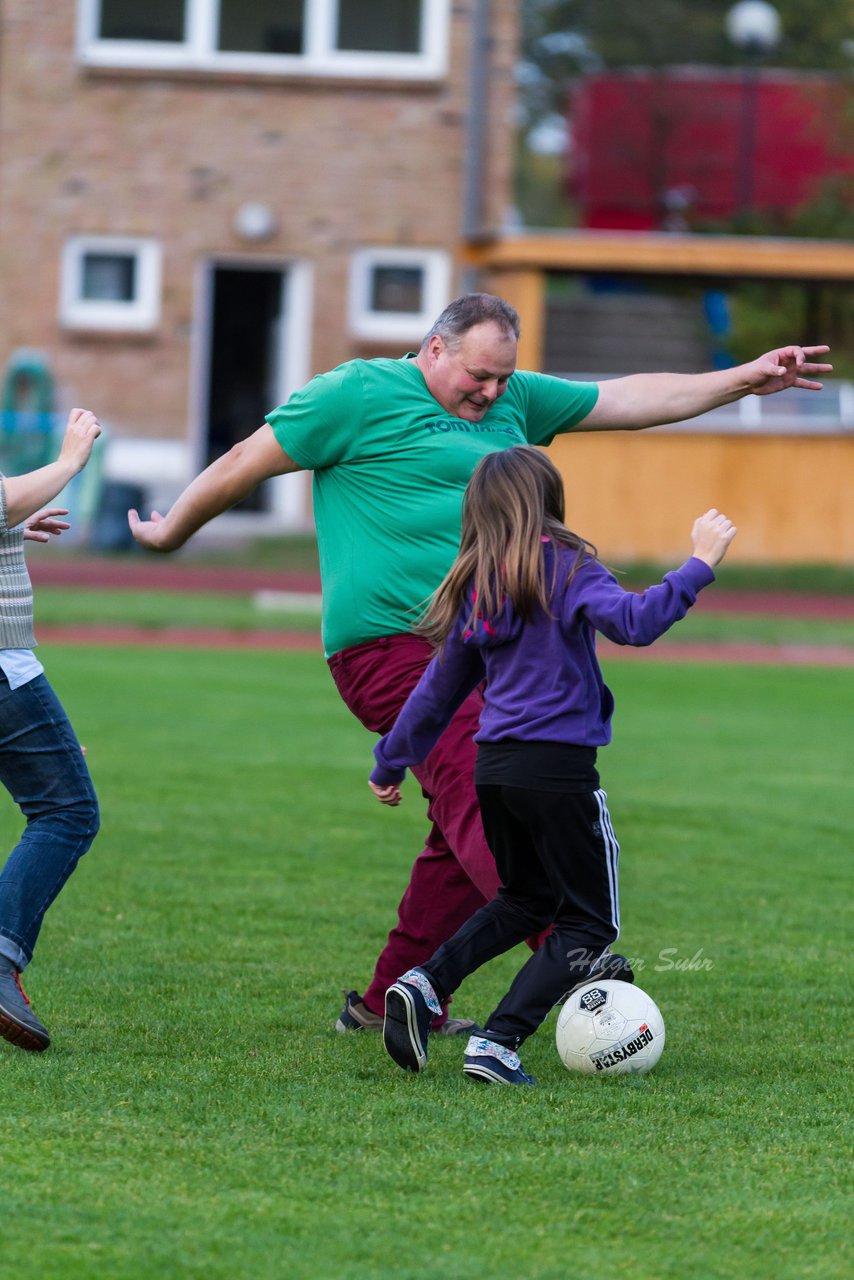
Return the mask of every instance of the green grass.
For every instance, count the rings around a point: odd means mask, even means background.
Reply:
[[[854,649],[854,619],[835,619],[766,614],[715,613],[703,609],[702,596],[696,606],[682,621],[656,643],[662,646],[687,643],[748,642],[777,646],[847,646]]]
[[[93,552],[84,545],[55,543],[48,545],[28,543],[27,552],[28,560],[45,558],[51,561],[61,559],[70,562],[98,559],[109,565],[119,564],[127,567],[131,576],[138,567],[174,564],[206,565],[255,569],[288,573],[319,573],[318,542],[313,534],[289,534],[254,538],[236,538],[232,535],[227,543],[197,540],[168,555],[145,551],[135,544],[129,551]]]
[[[133,625],[159,630],[177,626],[241,630],[298,630],[318,633],[321,609],[260,608],[251,594],[58,587],[40,586],[36,595],[36,625]],[[754,642],[775,645],[837,645],[854,647],[854,619],[815,618],[766,614],[717,614],[703,608],[702,599],[689,616],[660,641],[661,645],[726,641]]]
[[[771,592],[814,593],[851,597],[854,593],[854,570],[850,566],[827,564],[808,564],[780,565],[727,563],[718,572],[721,589],[748,593],[755,592]],[[674,565],[651,562],[638,563],[609,566],[619,571],[623,585],[640,590],[650,583],[658,580]]]
[[[237,630],[304,630],[318,633],[320,624],[320,606],[314,609],[280,609],[260,608],[252,594],[193,591],[182,592],[127,589],[74,588],[40,586],[36,594],[35,609],[36,628],[45,625],[132,625],[158,630],[176,626]],[[854,638],[854,622],[850,630]]]
[[[172,555],[165,557],[136,548],[132,552],[101,555],[105,564],[126,566],[130,580],[137,567],[176,564],[218,565],[230,568],[260,569],[284,573],[320,573],[316,538],[311,534],[262,537],[221,545],[193,542]],[[727,590],[760,591],[786,591],[851,596],[854,592],[854,567],[827,563],[783,565],[727,563],[721,573],[721,583]],[[618,570],[625,585],[639,589],[659,579],[674,565],[654,562],[636,562],[609,566]],[[70,562],[93,559],[88,549],[56,544],[47,547],[30,542],[27,549],[28,559],[66,560]]]
[[[319,558],[316,538],[311,534],[290,534],[282,536],[270,536],[252,539],[237,545],[213,546],[191,543],[178,554],[181,559],[195,563],[234,566],[245,565],[254,568],[274,571],[308,573],[319,572]]]
[[[478,1089],[460,1076],[461,1044],[437,1041],[423,1077],[398,1072],[373,1036],[338,1037],[332,1029],[343,987],[365,985],[426,826],[419,790],[409,783],[401,810],[381,809],[367,793],[371,738],[342,708],[319,655],[44,646],[40,653],[86,745],[103,806],[103,831],[47,919],[27,986],[55,1041],[43,1057],[0,1045],[3,1075],[4,1267],[9,1276],[33,1271],[43,1280],[266,1277],[457,1280],[477,1274],[654,1280],[828,1280],[849,1275],[846,1124],[850,1101],[844,971],[846,883],[850,861],[850,715],[854,670],[615,663],[606,671],[617,698],[616,742],[599,760],[622,853],[623,946],[664,1013],[669,1041],[651,1075],[609,1080],[569,1076],[553,1051],[553,1019],[525,1046],[524,1063],[542,1082],[536,1091]],[[504,956],[465,982],[456,1011],[484,1017],[524,955]],[[9,802],[0,822],[7,844],[20,826]]]

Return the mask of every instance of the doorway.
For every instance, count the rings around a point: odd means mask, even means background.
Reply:
[[[210,271],[210,329],[203,464],[208,465],[263,424],[265,416],[283,400],[285,335],[284,328],[287,311],[288,271],[265,266],[215,264]],[[269,482],[256,488],[236,509],[249,512],[268,512],[273,508]]]

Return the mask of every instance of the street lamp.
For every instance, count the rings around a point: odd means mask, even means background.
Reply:
[[[735,46],[741,50],[746,60],[742,83],[742,101],[736,184],[736,201],[739,211],[748,212],[752,210],[754,199],[754,180],[757,146],[757,132],[760,78],[759,63],[778,46],[781,36],[780,17],[775,7],[764,0],[740,0],[726,13],[725,24],[726,34]]]
[[[726,34],[733,44],[744,51],[751,58],[763,57],[779,44],[781,32],[780,18],[776,8],[765,0],[740,0],[726,13],[725,24]]]

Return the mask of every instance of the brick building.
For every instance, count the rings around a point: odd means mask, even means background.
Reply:
[[[462,285],[460,253],[466,234],[500,225],[510,198],[511,121],[518,12],[516,0],[156,0],[141,6],[133,0],[5,0],[0,43],[0,368],[22,349],[44,353],[56,381],[58,411],[79,403],[94,407],[110,430],[107,473],[144,484],[147,500],[166,504],[197,469],[257,426],[266,412],[314,374],[356,354],[399,354],[419,339],[429,319]],[[251,517],[257,528],[299,527],[307,517],[305,479],[293,477],[271,482]]]

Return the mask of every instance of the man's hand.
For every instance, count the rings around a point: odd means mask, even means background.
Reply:
[[[767,395],[792,387],[811,390],[821,390],[823,384],[805,375],[832,373],[832,364],[813,362],[812,358],[827,353],[830,348],[826,345],[805,347],[790,346],[767,353],[757,360],[742,366],[752,393],[758,395]]]
[[[380,803],[391,806],[398,806],[401,800],[401,795],[399,787],[395,784],[393,784],[381,787],[369,780],[368,785]]]
[[[128,512],[129,526],[134,539],[143,546],[158,552],[171,552],[183,546],[191,536],[207,523],[242,500],[259,484],[272,477],[302,470],[281,448],[269,424],[265,424],[213,462],[186,487],[165,516],[154,510],[148,520],[142,520],[135,509]]]
[[[150,520],[143,521],[136,509],[129,509],[128,514],[129,526],[134,539],[141,545],[151,550],[163,552],[167,552],[174,549],[171,545],[167,545],[166,532],[163,516],[156,511],[152,511]]]
[[[55,518],[69,514],[68,509],[50,508],[36,513],[27,518],[24,523],[24,540],[31,540],[43,543],[49,543],[51,536],[60,536],[62,532],[70,528],[69,522]]]

